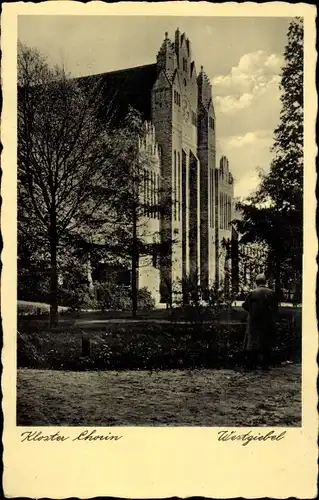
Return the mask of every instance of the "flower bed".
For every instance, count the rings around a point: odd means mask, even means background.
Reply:
[[[203,367],[227,367],[240,365],[242,361],[242,347],[246,325],[241,323],[225,324],[213,323],[209,324],[173,323],[162,324],[150,323],[140,323],[110,324],[85,331],[72,325],[62,324],[52,329],[40,323],[36,324],[21,322],[18,337],[18,367],[49,369],[76,370],[82,371],[89,370],[158,369],[178,368],[187,369]],[[278,327],[277,341],[275,352],[275,360],[291,359],[300,361],[300,328],[291,327],[289,323],[283,322]]]

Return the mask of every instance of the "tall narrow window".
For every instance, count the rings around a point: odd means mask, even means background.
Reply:
[[[153,173],[151,170],[150,175],[150,215],[152,218],[153,214],[152,212],[153,208]]]
[[[177,155],[178,161],[178,179],[177,183],[178,209],[178,221],[180,221],[181,203],[181,160],[180,153],[179,151]]]
[[[156,175],[154,171],[153,174],[153,217],[156,218]]]
[[[155,173],[155,217],[157,220],[158,216],[158,174]]]
[[[148,212],[148,170],[146,170],[145,173],[145,214],[149,213]]]
[[[227,224],[227,229],[229,229],[230,220],[229,215],[229,196],[227,196],[227,212],[226,216]]]
[[[227,198],[226,211],[226,225],[228,230],[229,228],[229,197],[227,194],[227,196],[226,200]]]
[[[148,216],[150,216],[150,212],[151,198],[151,173],[152,172],[148,171]]]
[[[212,216],[212,228],[216,225],[214,212],[215,208],[214,201],[214,196],[216,196],[214,193],[214,171],[215,170],[211,169],[211,198]]]
[[[225,221],[224,216],[224,192],[222,195],[222,229],[224,229],[224,219]]]
[[[156,209],[157,211],[156,204],[156,174],[154,171],[153,176],[153,218],[156,218],[157,216],[157,214]]]
[[[156,218],[156,174],[157,173],[153,172],[153,217]]]
[[[213,210],[212,205],[213,201],[212,184],[212,170],[211,168],[209,172],[210,174],[210,181],[209,185],[210,195],[210,225],[211,229],[213,227],[212,222]]]
[[[212,205],[213,201],[212,184],[212,171],[210,168],[210,183],[209,187],[210,191],[210,225],[211,229],[213,227],[212,223],[213,211]]]
[[[225,229],[228,229],[227,218],[228,204],[227,199],[227,195],[225,195]]]
[[[157,208],[157,216],[159,220],[160,218],[161,213],[160,208],[160,178],[158,173],[157,176]]]
[[[148,207],[148,217],[150,214],[150,210],[151,194],[151,178],[149,170],[148,173],[148,177],[147,181],[148,189],[147,188],[148,194],[148,199],[147,203]]]
[[[215,221],[214,220],[214,179],[213,174],[214,172],[212,168],[211,171],[211,226],[213,229]]]
[[[226,216],[227,224],[227,229],[229,229],[229,225],[230,221],[229,216],[229,196],[227,196],[227,218]]]
[[[174,151],[174,161],[173,180],[173,194],[174,212],[174,218],[176,221],[177,207],[177,192],[176,194],[177,187],[176,170],[177,170],[176,161],[176,151]]]
[[[229,198],[227,194],[226,196],[226,208],[225,221],[226,229],[229,229],[229,208],[228,210],[229,204]]]
[[[224,193],[222,193],[222,229],[224,229]]]
[[[144,214],[146,214],[146,171],[144,168],[143,175],[143,196],[144,210]]]

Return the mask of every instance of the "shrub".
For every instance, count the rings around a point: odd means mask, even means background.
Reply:
[[[18,303],[18,315],[21,316],[39,316],[46,315],[46,316],[50,314],[50,305],[47,303],[34,302],[24,301],[19,300]],[[58,309],[59,313],[63,313],[67,308],[59,305]]]
[[[96,289],[98,308],[102,310],[115,310],[128,311],[132,310],[132,303],[131,290],[129,287],[118,285],[112,282],[96,283],[95,289]],[[142,311],[150,310],[155,307],[155,302],[150,292],[144,287],[139,290],[137,295],[138,309]]]
[[[50,310],[50,308],[49,304],[40,303],[34,302],[22,301],[18,301],[18,315],[38,315],[49,314]]]
[[[90,288],[88,284],[80,283],[72,288],[63,288],[59,290],[58,297],[59,302],[64,304],[66,306],[72,311],[78,311],[82,309],[97,309],[98,305],[95,294],[94,290]]]
[[[102,310],[129,310],[131,305],[131,301],[127,287],[119,285],[112,281],[106,282],[97,282],[95,286],[98,308]]]
[[[139,310],[143,311],[147,310],[148,311],[154,309],[155,305],[155,301],[150,292],[146,287],[144,287],[140,289],[139,288],[137,296],[138,308]]]
[[[18,366],[48,369],[79,370],[132,369],[188,369],[204,367],[208,368],[231,367],[240,365],[242,361],[242,348],[245,331],[245,324],[204,324],[199,326],[198,335],[194,324],[169,323],[165,324],[143,323],[108,324],[104,329],[92,329],[84,335],[91,340],[91,356],[82,357],[82,330],[71,325],[65,325],[51,329],[40,322],[32,328],[30,322],[25,325],[22,321],[19,325],[18,342]],[[277,347],[275,352],[278,362],[285,359],[300,360],[301,352],[301,335],[298,329],[291,328],[283,322],[278,330]]]

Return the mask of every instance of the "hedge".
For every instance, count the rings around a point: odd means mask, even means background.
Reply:
[[[87,332],[70,325],[59,326],[54,329],[26,325],[18,332],[18,367],[81,371],[90,370],[165,369],[188,369],[204,367],[211,368],[238,366],[242,364],[242,348],[245,330],[245,324],[206,324],[202,325],[173,323],[169,324],[144,323],[110,324]],[[286,360],[300,361],[301,353],[301,337],[299,328],[292,328],[288,323],[284,322],[278,325],[277,337],[275,351],[275,362]]]
[[[49,315],[50,313],[50,305],[46,303],[26,301],[23,301],[19,300],[18,303],[18,315],[25,316],[34,316]],[[67,309],[67,307],[59,306],[58,307],[58,312],[65,312]]]

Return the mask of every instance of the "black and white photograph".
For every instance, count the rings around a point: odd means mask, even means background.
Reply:
[[[18,248],[17,367],[17,426],[58,426],[301,427],[301,342],[303,253],[304,79],[304,26],[302,17],[230,17],[19,15],[18,20],[17,75]]]
[[[253,18],[60,16],[19,16],[17,60],[18,144],[18,251],[17,426],[286,426],[301,426],[301,345],[303,218],[303,18],[294,17]]]
[[[193,498],[315,498],[317,494],[317,378],[318,329],[315,303],[318,242],[316,235],[316,116],[317,112],[315,7],[305,4],[269,3],[147,2],[46,1],[42,2],[4,2],[1,18],[1,71],[2,85],[1,136],[1,239],[2,399],[5,496],[12,498]]]

